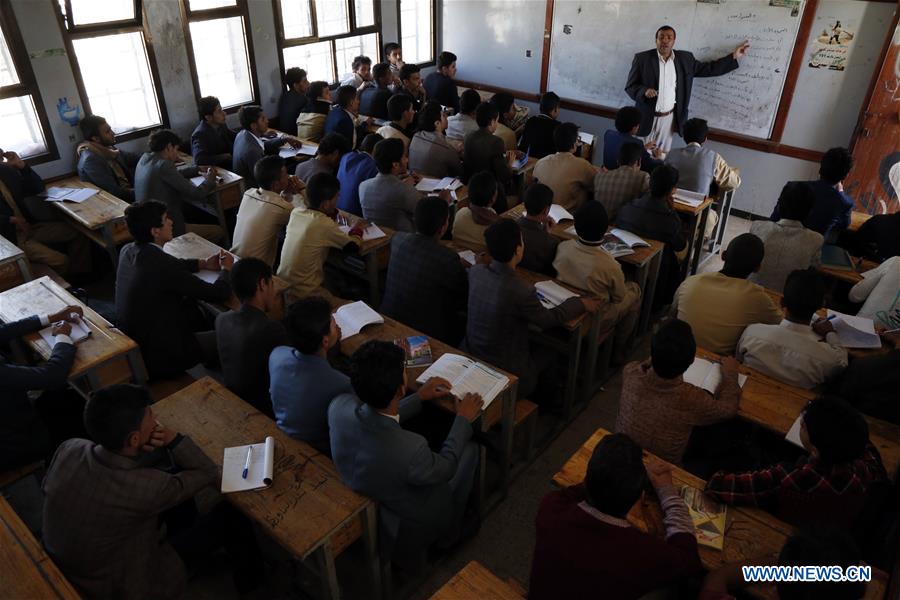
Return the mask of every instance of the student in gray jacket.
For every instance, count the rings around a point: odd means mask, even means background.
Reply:
[[[447,117],[439,103],[435,101],[428,101],[418,114],[419,130],[413,137],[409,146],[409,165],[412,170],[431,177],[442,178],[449,176],[460,176],[462,172],[462,165],[458,151],[447,142],[444,133],[448,124]]]
[[[104,118],[96,115],[88,115],[78,123],[85,140],[76,148],[77,170],[80,180],[93,184],[126,202],[133,202],[135,198],[134,185],[135,171],[140,155],[117,148],[115,134],[110,126]]]
[[[245,106],[239,110],[239,119],[242,129],[235,138],[232,155],[232,171],[244,178],[246,189],[259,187],[254,177],[254,168],[259,159],[266,155],[270,155],[278,153],[280,147],[286,142],[294,147],[300,147],[301,143],[294,138],[279,136],[271,139],[263,138],[269,130],[269,121],[262,108],[258,106]],[[293,165],[288,170],[293,173]]]

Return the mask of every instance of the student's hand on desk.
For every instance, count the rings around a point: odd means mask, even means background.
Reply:
[[[598,311],[603,302],[602,300],[595,298],[590,298],[582,297],[580,299],[584,307],[585,311],[592,314]]]
[[[48,321],[52,323],[63,321],[70,322],[74,322],[83,316],[83,310],[81,306],[74,305],[70,305],[55,313],[48,316]]]
[[[166,428],[161,424],[157,422],[156,426],[152,433],[148,443],[143,446],[143,450],[147,452],[152,452],[158,448],[165,447],[173,441],[177,435],[177,432]]]
[[[737,377],[739,370],[740,363],[732,356],[724,356],[720,363],[723,376],[730,377]]]
[[[673,485],[672,476],[672,470],[671,465],[650,454],[646,463],[646,470],[651,483],[654,488]]]
[[[648,98],[656,98],[658,95],[657,89],[649,88],[644,91],[644,96]]]
[[[67,336],[71,334],[71,324],[67,322],[63,321],[55,324],[51,330],[51,335],[55,336],[60,335],[65,335]]]
[[[452,384],[445,379],[438,377],[432,377],[425,382],[418,390],[418,395],[423,401],[427,401],[446,396],[449,394],[452,388]]]
[[[297,149],[302,147],[302,142],[298,139],[291,137],[286,136],[283,140],[293,148]]]
[[[211,166],[207,168],[206,172],[204,174],[204,178],[208,181],[216,183],[216,179],[218,175],[216,167]]]
[[[471,422],[478,418],[485,402],[479,394],[467,393],[461,398],[455,398],[455,404],[456,414]]]
[[[812,328],[815,333],[823,337],[825,337],[829,333],[834,332],[835,330],[831,321],[827,319],[819,319],[812,324]]]

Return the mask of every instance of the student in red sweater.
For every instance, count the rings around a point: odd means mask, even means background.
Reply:
[[[686,577],[702,572],[693,525],[687,509],[672,482],[671,466],[654,457],[644,467],[641,448],[624,434],[608,434],[596,447],[589,462],[584,484],[553,492],[543,498],[536,521],[536,544],[531,573],[529,596],[531,600],[567,598],[637,599],[653,590],[670,585]],[[662,540],[633,528],[625,519],[630,510],[640,499],[649,478],[665,514],[666,539]]]

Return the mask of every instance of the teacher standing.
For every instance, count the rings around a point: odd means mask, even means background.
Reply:
[[[656,49],[635,54],[625,89],[641,113],[642,119],[637,133],[661,157],[668,153],[672,142],[672,131],[680,131],[687,118],[693,77],[713,77],[726,74],[738,68],[737,60],[745,56],[750,42],[744,41],[731,54],[709,63],[697,61],[691,52],[674,50],[676,35],[674,28],[666,25],[659,28],[656,33]]]

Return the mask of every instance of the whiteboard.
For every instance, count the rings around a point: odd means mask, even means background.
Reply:
[[[764,139],[770,138],[801,19],[804,3],[797,9],[781,6],[770,6],[770,1],[779,4],[778,0],[723,0],[719,3],[694,0],[556,0],[554,8],[548,87],[563,98],[613,108],[634,104],[624,90],[634,53],[654,48],[654,33],[663,24],[671,25],[677,32],[676,49],[692,51],[698,60],[713,60],[729,54],[742,40],[750,40],[751,48],[737,70],[722,77],[694,79],[690,108],[691,115],[708,119],[710,127]]]

